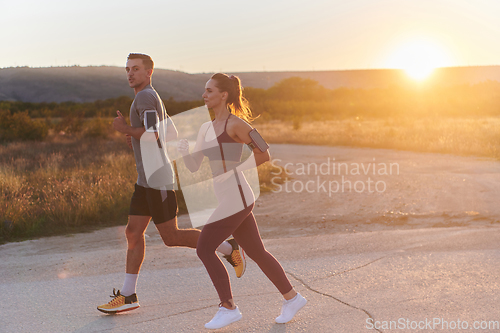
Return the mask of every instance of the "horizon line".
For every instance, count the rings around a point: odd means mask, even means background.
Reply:
[[[331,72],[354,71],[368,71],[391,70],[405,71],[405,68],[363,68],[341,69],[331,69],[309,70],[278,70],[246,71],[218,71],[196,72],[187,72],[179,70],[174,69],[162,68],[155,68],[155,70],[164,70],[183,73],[192,75],[207,74],[211,74],[220,72],[229,73],[282,73],[305,72]],[[125,68],[121,66],[111,65],[88,65],[84,66],[75,64],[75,65],[47,66],[20,66],[0,67],[0,70],[7,69],[25,68],[34,69],[63,68],[71,68],[78,67],[83,68],[104,67],[108,67]],[[500,64],[492,64],[490,65],[473,65],[453,66],[449,66],[435,67],[434,70],[439,69],[462,68],[492,67],[499,67]]]

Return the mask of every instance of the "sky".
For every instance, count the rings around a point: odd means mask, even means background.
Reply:
[[[40,0],[0,0],[1,17],[0,24],[1,49],[0,68],[22,66],[37,67],[60,66],[98,66],[103,65],[124,66],[128,52],[146,53],[153,57],[156,68],[178,70],[190,73],[213,72],[341,70],[354,69],[402,68],[420,72],[436,67],[500,65],[500,0],[286,0],[236,0],[132,1],[88,0],[84,1]]]

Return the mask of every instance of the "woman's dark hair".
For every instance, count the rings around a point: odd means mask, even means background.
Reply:
[[[228,92],[227,104],[231,113],[232,113],[249,123],[255,119],[252,115],[249,105],[248,101],[243,96],[242,88],[240,79],[236,76],[233,75],[229,76],[225,74],[221,73],[216,73],[211,77],[216,83],[216,87],[222,92]]]

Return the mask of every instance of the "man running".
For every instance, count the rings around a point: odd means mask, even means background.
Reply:
[[[137,280],[145,253],[145,231],[152,218],[165,245],[169,247],[184,247],[195,248],[201,231],[197,229],[179,229],[177,223],[177,205],[176,194],[173,187],[174,181],[173,169],[166,155],[162,156],[165,163],[163,179],[171,179],[168,185],[163,186],[159,189],[149,186],[146,178],[145,165],[148,161],[143,161],[141,149],[141,138],[145,139],[149,135],[143,136],[146,131],[145,124],[145,111],[156,111],[159,122],[167,123],[164,141],[176,140],[177,136],[177,130],[167,114],[164,104],[151,84],[154,63],[151,57],[144,54],[130,53],[127,59],[126,69],[129,86],[134,89],[135,97],[130,109],[130,120],[131,126],[129,126],[121,112],[117,111],[117,116],[113,122],[113,128],[127,136],[127,143],[133,149],[134,153],[138,178],[131,201],[127,225],[125,231],[127,243],[126,272],[122,289],[117,291],[113,289],[112,299],[109,303],[96,307],[100,311],[106,313],[116,313],[133,310],[139,307],[136,291]],[[238,277],[243,275],[245,268],[245,261],[244,256],[233,238],[221,244],[217,250],[229,261],[234,268]],[[158,140],[159,152],[164,153],[160,140]],[[154,133],[157,140],[159,133]]]

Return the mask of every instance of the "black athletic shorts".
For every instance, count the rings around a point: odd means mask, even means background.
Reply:
[[[140,216],[151,216],[155,224],[160,224],[170,220],[177,216],[178,210],[176,195],[175,191],[171,190],[160,191],[156,189],[143,187],[135,184],[135,190],[132,197],[130,206],[129,215]]]

